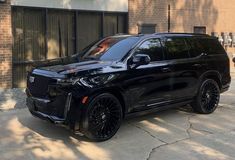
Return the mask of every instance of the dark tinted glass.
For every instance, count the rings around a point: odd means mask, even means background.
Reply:
[[[212,55],[219,54],[224,54],[225,52],[224,48],[222,46],[218,41],[217,39],[207,38],[200,38],[199,41],[199,43],[203,46],[204,50],[205,53],[210,54],[214,54]]]
[[[130,51],[133,46],[134,45],[136,44],[139,39],[140,38],[135,37],[131,37],[131,38],[124,39],[115,44],[108,50],[107,51],[107,52],[100,57],[100,60],[120,60]]]
[[[136,51],[135,55],[136,54],[145,54],[150,56],[152,62],[153,61],[158,61],[163,60],[163,52],[161,44],[159,39],[152,39],[148,40],[144,42],[140,45]]]
[[[200,43],[199,44],[199,40],[195,38],[187,38],[186,41],[187,39],[187,43],[188,45],[190,50],[189,52],[191,57],[196,57],[201,55],[204,51],[203,45]]]
[[[121,60],[129,51],[133,46],[139,39],[140,38],[134,37],[108,37],[110,38],[106,38],[98,42],[92,46],[88,47],[82,57],[82,59],[97,59],[106,61],[107,60]]]
[[[168,60],[175,59],[179,59],[188,58],[189,56],[189,50],[185,40],[182,38],[167,38],[166,42],[165,43],[166,48],[167,52],[167,56],[166,59]]]

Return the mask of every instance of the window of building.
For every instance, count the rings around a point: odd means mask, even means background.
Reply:
[[[206,34],[206,27],[204,26],[195,26],[194,29],[194,33],[205,34]]]
[[[152,62],[153,61],[158,61],[163,60],[163,52],[160,40],[158,39],[149,39],[151,40],[147,40],[140,45],[136,51],[135,55],[136,54],[145,54],[150,56]]]
[[[175,59],[179,59],[188,58],[189,56],[189,50],[187,45],[185,39],[181,38],[168,38],[165,43],[166,48],[167,52],[167,54],[166,59],[168,60]]]
[[[140,24],[139,27],[139,33],[144,34],[151,34],[156,32],[156,24]]]

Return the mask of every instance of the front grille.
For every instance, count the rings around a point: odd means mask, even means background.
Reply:
[[[29,74],[27,80],[27,87],[30,93],[33,97],[44,98],[47,96],[48,92],[48,86],[51,84],[55,83],[57,81],[48,77],[41,76],[39,75]],[[31,77],[31,81],[30,79]],[[33,82],[32,80],[33,78]]]
[[[64,96],[59,96],[54,99],[49,103],[44,103],[39,101],[35,101],[35,110],[44,114],[51,116],[59,117],[60,118],[64,118],[64,113],[67,97],[67,95],[62,95]]]

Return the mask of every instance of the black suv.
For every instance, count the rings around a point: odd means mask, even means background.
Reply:
[[[166,109],[172,107],[177,107],[190,104],[196,112],[203,114],[208,114],[213,112],[217,108],[221,93],[229,89],[231,80],[229,66],[229,59],[224,49],[216,38],[207,35],[195,34],[165,33],[148,35],[120,35],[108,37],[98,41],[85,48],[81,53],[68,57],[50,61],[45,65],[32,70],[28,75],[27,86],[27,105],[32,115],[59,124],[67,125],[74,130],[82,133],[89,138],[95,141],[103,141],[111,138],[116,133],[120,126],[122,119],[131,116]]]

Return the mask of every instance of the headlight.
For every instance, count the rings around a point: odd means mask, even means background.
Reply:
[[[80,78],[77,82],[79,84],[83,84],[81,85],[91,88],[95,85],[92,85],[92,82],[91,84],[88,78]]]
[[[57,79],[57,84],[65,86],[67,85],[71,85],[73,81],[71,80],[73,79]]]
[[[91,85],[89,85],[89,82],[88,84],[86,78],[72,78],[70,79],[57,79],[57,84],[62,86],[77,85],[82,85],[88,87],[94,87]]]
[[[73,81],[73,85],[78,84],[91,88],[98,85],[102,85],[107,83],[113,79],[114,77],[114,75],[99,75],[101,76],[89,77],[84,77],[74,80]]]
[[[91,88],[95,86],[105,84],[112,80],[114,77],[114,75],[99,75],[101,76],[89,77],[83,77],[67,79],[57,79],[57,84],[62,85],[80,85],[85,86]]]

